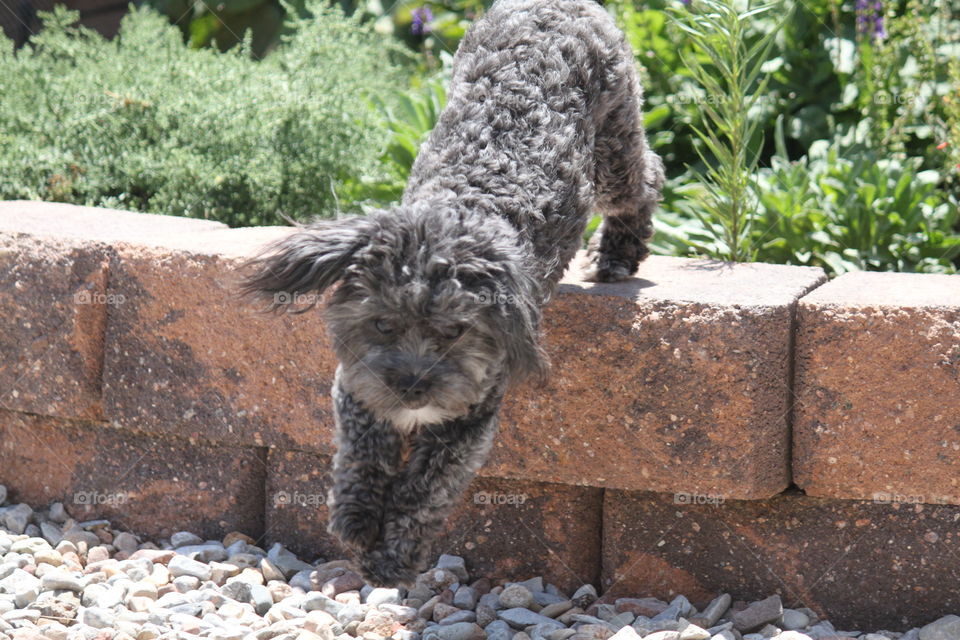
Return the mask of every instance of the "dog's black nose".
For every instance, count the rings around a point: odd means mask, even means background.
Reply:
[[[429,379],[411,375],[402,377],[397,381],[397,387],[405,397],[414,398],[418,398],[424,395],[431,388],[432,384]]]

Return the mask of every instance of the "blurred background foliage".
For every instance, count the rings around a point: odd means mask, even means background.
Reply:
[[[960,183],[960,5],[951,0],[778,0],[773,11],[749,13],[747,0],[723,0],[743,13],[742,34],[748,48],[779,26],[758,76],[743,89],[753,106],[742,116],[752,133],[748,148],[757,162],[750,175],[744,259],[820,266],[835,274],[854,269],[954,272],[960,257],[957,226]],[[367,129],[362,141],[376,160],[359,168],[346,163],[323,195],[262,213],[226,216],[233,224],[248,224],[282,215],[302,220],[311,214],[332,215],[331,192],[338,210],[356,211],[397,202],[420,143],[427,137],[444,105],[452,56],[469,25],[493,4],[488,0],[406,1],[342,0],[334,2],[353,22],[335,28],[363,30],[370,48],[379,49],[395,69],[380,81],[358,76],[353,88],[364,104],[352,104],[350,115]],[[687,63],[697,61],[709,73],[716,62],[681,26],[684,11],[694,17],[710,8],[699,0],[608,0],[604,4],[623,29],[636,54],[646,90],[645,119],[652,146],[663,156],[669,174],[653,246],[656,253],[726,257],[730,253],[721,222],[704,215],[705,175],[720,162],[697,133],[710,125],[705,108],[730,98],[716,93]],[[296,54],[290,44],[310,25],[318,7],[295,0],[147,0],[179,28],[185,51],[225,51],[273,65]],[[182,86],[185,91],[214,83],[233,113],[256,108],[209,74],[220,73],[213,65]],[[323,77],[338,63],[318,55],[311,73]],[[185,214],[217,217],[219,209],[200,209]],[[323,29],[314,29],[310,36],[324,40]],[[250,200],[245,206],[263,208],[265,203]],[[183,215],[183,209],[160,209]],[[288,75],[288,82],[307,81]],[[117,206],[133,206],[121,198]]]

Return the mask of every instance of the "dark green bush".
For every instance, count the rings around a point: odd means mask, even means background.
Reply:
[[[8,39],[0,43],[0,96],[0,199],[41,199],[214,219],[233,225],[271,224],[315,214],[331,215],[337,205],[350,206],[350,194],[363,191],[356,185],[385,179],[379,156],[390,134],[369,98],[393,91],[399,84],[398,66],[391,60],[395,48],[364,25],[319,1],[309,6],[312,17],[294,20],[287,38],[263,60],[254,61],[247,46],[228,53],[187,48],[178,30],[152,10],[134,10],[125,19],[119,36],[113,42],[71,25],[77,16],[61,9],[46,17],[46,28],[15,55]]]

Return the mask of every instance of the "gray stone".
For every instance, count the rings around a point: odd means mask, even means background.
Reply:
[[[301,571],[313,569],[311,565],[298,559],[293,553],[286,549],[279,543],[275,543],[267,553],[267,557],[274,566],[282,572],[287,577],[291,576]]]
[[[78,546],[82,542],[89,548],[100,545],[100,541],[97,535],[78,526],[74,526],[63,532],[62,539]]]
[[[41,578],[41,587],[43,591],[63,590],[67,590],[75,592],[81,592],[87,584],[84,579],[64,570],[55,570],[47,573]]]
[[[478,597],[476,590],[473,588],[465,585],[461,585],[454,594],[453,603],[456,606],[462,609],[472,610],[476,608]]]
[[[782,602],[779,595],[775,595],[760,601],[754,602],[742,611],[736,612],[731,616],[735,628],[742,633],[749,632],[760,628],[767,624],[778,621],[783,614]]]
[[[639,640],[640,636],[634,628],[630,626],[624,626],[611,637],[611,640]]]
[[[16,592],[14,603],[19,608],[25,608],[34,603],[40,595],[40,587],[35,584],[25,587]]]
[[[113,627],[115,623],[116,617],[114,613],[107,609],[95,607],[81,609],[79,617],[80,623],[99,629],[108,629]]]
[[[563,631],[569,631],[566,629],[559,629],[550,625],[539,624],[529,627],[525,632],[530,636],[531,640],[550,640],[551,634]]]
[[[227,552],[221,544],[217,543],[205,543],[197,545],[184,545],[176,548],[177,553],[207,563],[215,561],[222,561],[227,559]]]
[[[919,632],[919,640],[957,640],[960,636],[960,616],[954,615],[947,615],[921,628]]]
[[[181,531],[173,534],[170,538],[170,543],[172,548],[177,549],[184,546],[193,545],[199,545],[204,542],[202,538],[190,532],[185,531]]]
[[[286,578],[283,572],[267,558],[262,558],[259,564],[260,570],[264,577],[264,580],[268,582],[272,580],[278,580],[285,581]]]
[[[680,634],[678,640],[708,640],[712,636],[709,632],[697,625],[689,623],[684,626],[681,624],[679,631]]]
[[[336,615],[337,620],[342,624],[345,625],[355,621],[362,621],[365,616],[365,612],[363,606],[355,603],[351,603],[343,606]]]
[[[512,627],[519,630],[537,624],[544,624],[553,625],[554,628],[563,628],[565,625],[557,621],[524,608],[517,607],[506,609],[498,612],[498,617],[502,620],[506,621]]]
[[[809,625],[810,621],[809,617],[802,612],[792,609],[784,609],[780,625],[785,630],[801,630],[805,628]]]
[[[138,542],[136,536],[127,532],[120,532],[115,535],[112,543],[114,547],[123,552],[131,554],[138,550]]]
[[[27,505],[22,503],[11,507],[6,507],[2,509],[2,518],[0,518],[0,523],[10,532],[17,535],[23,534],[33,514],[33,510]]]
[[[22,608],[18,609],[15,609],[2,615],[2,619],[7,622],[24,621],[28,621],[34,623],[39,619],[40,613],[35,609],[29,609]]]
[[[417,618],[417,610],[414,608],[397,604],[387,604],[378,605],[378,609],[389,614],[397,621],[403,624],[409,623]]]
[[[431,638],[436,638],[439,640],[483,640],[486,636],[483,629],[478,625],[472,622],[461,622],[456,624],[446,625],[437,625],[426,630],[423,635],[424,640]]]
[[[499,596],[499,600],[503,607],[508,609],[517,608],[528,608],[533,602],[533,596],[530,590],[525,586],[521,584],[511,584],[504,589]]]
[[[239,602],[253,605],[258,615],[264,615],[273,605],[273,599],[269,589],[265,586],[247,582],[235,581],[225,585],[220,589],[221,594]],[[304,609],[308,611],[313,609]]]
[[[306,594],[301,606],[306,611],[320,610],[336,617],[340,611],[345,605],[317,591],[313,591]]]
[[[0,484],[0,506],[4,505],[6,501],[8,493],[6,486]]]
[[[55,523],[62,524],[68,520],[69,516],[62,502],[55,502],[50,505],[48,518]]]
[[[365,602],[372,606],[376,606],[384,604],[400,604],[401,598],[399,589],[393,588],[372,588],[366,596]]]
[[[496,620],[483,627],[487,635],[487,640],[511,640],[515,632],[508,623],[502,620]]]
[[[302,589],[305,591],[311,591],[314,589],[319,589],[320,585],[314,583],[313,576],[316,572],[312,569],[305,569],[294,574],[294,575],[288,582],[291,587]]]
[[[207,565],[182,555],[175,555],[167,565],[171,575],[175,577],[186,576],[191,576],[203,581],[209,580],[212,574],[212,569]]]
[[[668,620],[677,620],[682,617],[687,617],[693,612],[694,608],[685,596],[677,595],[670,603],[667,609],[653,617],[651,621],[658,622]]]
[[[539,612],[540,614],[551,618],[555,618],[571,609],[573,606],[573,600],[564,600],[562,601],[544,606]]]
[[[425,587],[434,591],[439,592],[458,582],[457,575],[448,570],[439,568],[434,568],[417,576],[416,585]]]
[[[178,592],[186,594],[198,589],[201,581],[198,577],[191,575],[182,575],[175,578],[172,582],[173,586]]]
[[[10,548],[12,552],[34,556],[42,550],[51,548],[51,546],[47,541],[40,537],[27,537],[13,542]]]
[[[62,539],[63,535],[61,529],[55,524],[48,522],[43,522],[40,524],[41,534],[45,540],[55,547]]]
[[[442,625],[447,625],[465,622],[476,622],[477,617],[475,612],[466,610],[460,610],[446,616],[438,623]]]
[[[585,609],[597,600],[598,595],[595,587],[590,584],[584,584],[576,590],[571,598],[575,606]]]
[[[29,573],[19,568],[15,568],[9,575],[0,580],[0,593],[15,594],[26,589],[35,588],[40,589],[40,580]]]
[[[117,584],[105,585],[104,589],[97,593],[93,606],[97,608],[107,609],[111,609],[122,603],[124,595],[124,589],[123,585]]]
[[[476,606],[477,623],[481,626],[485,628],[491,623],[497,619],[497,612],[493,609],[487,606],[480,604]]]
[[[532,592],[541,592],[545,590],[544,585],[543,578],[539,576],[520,582],[516,583],[524,586]]]
[[[469,575],[467,571],[464,559],[462,557],[448,554],[442,554],[439,558],[436,564],[436,568],[448,570],[458,577],[459,582],[463,583],[469,580]]]
[[[499,595],[495,593],[487,593],[480,597],[478,602],[478,606],[481,605],[487,606],[496,611],[505,608],[499,598]]]
[[[542,607],[547,605],[554,604],[565,601],[567,599],[561,596],[553,594],[546,591],[541,591],[537,592],[532,592],[533,598],[536,603]]]
[[[724,593],[714,599],[698,614],[694,618],[697,624],[703,627],[708,628],[713,627],[723,616],[729,609],[732,602],[732,597],[728,594]]]

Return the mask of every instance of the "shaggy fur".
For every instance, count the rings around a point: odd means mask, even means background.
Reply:
[[[591,212],[601,210],[605,217],[588,250],[590,278],[604,282],[629,277],[647,254],[646,243],[663,179],[662,161],[647,148],[640,109],[642,97],[632,53],[610,17],[592,0],[499,0],[465,37],[456,56],[448,105],[417,158],[401,206],[364,217],[318,222],[303,229],[259,258],[246,290],[274,297],[274,308],[304,293],[321,292],[336,283],[325,312],[340,363],[333,390],[337,420],[337,439],[329,530],[355,551],[364,576],[373,584],[409,583],[426,564],[431,540],[487,455],[497,428],[500,402],[509,384],[546,368],[540,344],[540,312],[578,248]]]

